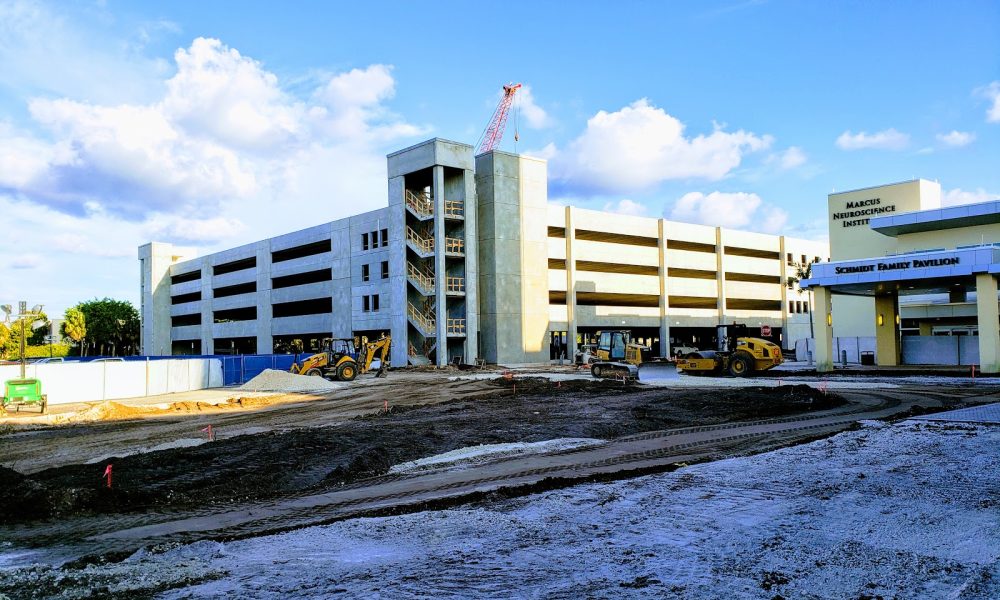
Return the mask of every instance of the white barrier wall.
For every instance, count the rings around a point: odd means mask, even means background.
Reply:
[[[902,364],[955,365],[972,365],[979,364],[978,336],[902,336]]]
[[[74,362],[32,365],[26,367],[26,377],[41,379],[43,393],[47,395],[49,404],[60,404],[118,399],[187,391],[223,386],[222,360],[216,359],[167,359],[148,361],[103,362],[78,363]],[[0,370],[0,383],[20,377],[20,367],[16,365],[1,365]]]
[[[872,352],[875,357],[876,345],[874,336],[867,337],[845,336],[840,336],[833,339],[833,352],[835,364],[842,364],[846,352],[846,362],[850,364],[860,364],[861,352]],[[795,360],[803,361],[807,360],[808,352],[812,352],[815,357],[815,343],[812,337],[796,340],[795,347]]]

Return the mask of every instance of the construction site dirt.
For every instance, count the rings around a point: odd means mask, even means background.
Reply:
[[[887,418],[958,406],[991,398],[996,390],[974,387],[942,390],[933,386],[876,390],[840,389],[831,392],[807,385],[729,387],[659,388],[602,380],[532,377],[456,379],[453,373],[402,373],[322,393],[261,396],[241,408],[239,402],[169,410],[117,420],[76,423],[60,426],[8,426],[0,435],[0,536],[19,547],[65,548],[64,558],[122,557],[152,540],[244,537],[352,515],[431,508],[482,497],[484,477],[426,487],[451,491],[443,495],[371,492],[378,503],[369,505],[351,499],[352,511],[323,511],[321,507],[345,504],[330,495],[371,486],[421,481],[421,474],[393,475],[390,469],[421,459],[479,445],[543,442],[564,439],[585,441],[560,448],[559,471],[540,461],[508,472],[510,482],[487,487],[504,495],[528,493],[543,487],[673,468],[679,457],[692,461],[757,452],[838,432],[865,418]],[[310,518],[283,518],[282,505],[319,507]],[[587,441],[622,440],[621,450]],[[256,511],[266,505],[253,519],[238,511]],[[161,531],[143,529],[168,522]],[[191,519],[212,519],[207,527]]]

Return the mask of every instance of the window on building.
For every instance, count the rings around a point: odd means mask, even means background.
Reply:
[[[371,232],[370,237],[371,235],[371,245],[372,249],[379,248],[379,241],[378,230]]]
[[[791,253],[787,253],[786,256],[786,261],[788,265],[793,265],[794,263],[793,256]]]
[[[788,301],[788,313],[793,315],[794,311],[794,301]]]
[[[809,305],[808,301],[804,302],[803,303],[803,312],[805,313],[809,313]]]
[[[372,312],[378,312],[379,310],[379,296],[378,294],[374,294],[371,298]]]
[[[794,313],[797,314],[801,313],[801,301],[795,301],[795,304]]]
[[[367,233],[363,233],[362,236],[362,250],[365,251],[369,249],[369,234]]]
[[[362,308],[363,312],[370,312],[371,308],[370,303],[370,296],[366,295],[362,297]]]
[[[806,265],[807,263],[807,259],[806,255],[801,255],[801,263],[802,265]]]
[[[381,230],[381,246],[385,248],[388,244],[388,230],[384,228],[382,229]]]
[[[361,277],[363,282],[368,282],[370,278],[370,270],[368,264],[363,264],[361,267]]]
[[[381,279],[389,279],[389,261],[381,261]]]
[[[818,256],[813,258],[813,262],[818,263],[820,262],[820,256],[819,258]]]

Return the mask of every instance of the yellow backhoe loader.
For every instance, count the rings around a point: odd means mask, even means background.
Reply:
[[[677,369],[688,374],[699,375],[726,374],[736,377],[743,377],[771,369],[781,364],[783,360],[780,348],[776,344],[763,339],[747,337],[747,326],[742,324],[718,325],[718,349],[714,351],[706,350],[690,353],[677,359],[676,364]]]
[[[377,354],[380,362],[376,377],[384,377],[388,368],[391,337],[387,336],[377,340],[362,343],[358,349],[354,339],[323,339],[323,351],[312,355],[292,365],[290,372],[310,376],[321,376],[330,380],[352,381],[360,374],[368,373]]]

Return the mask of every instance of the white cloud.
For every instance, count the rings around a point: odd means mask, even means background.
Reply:
[[[942,196],[942,206],[950,206],[983,202],[1000,199],[1000,194],[990,193],[982,188],[978,188],[972,191],[963,190],[959,188],[955,188],[944,192]]]
[[[261,64],[214,39],[198,38],[186,49],[178,49],[175,54],[178,73],[167,82],[167,94],[160,106],[154,109],[167,122],[190,133],[204,137],[231,148],[261,150],[290,143],[303,134],[304,125],[301,119],[306,107],[282,91],[274,74],[264,70]]]
[[[757,194],[741,192],[731,193],[715,191],[707,195],[700,192],[690,192],[681,197],[674,205],[669,213],[669,218],[676,221],[696,223],[707,225],[766,232],[770,233],[780,231],[787,221],[789,215],[783,209],[763,202]]]
[[[302,169],[309,156],[338,148],[348,148],[342,154],[349,164],[385,163],[380,144],[423,133],[423,129],[401,121],[381,104],[395,93],[390,67],[378,65],[329,76],[313,94],[310,104],[283,91],[276,76],[258,62],[215,40],[200,38],[175,53],[177,72],[165,82],[164,97],[151,104],[100,105],[68,99],[36,99],[28,103],[33,120],[51,135],[51,142],[0,129],[0,186],[69,213],[84,214],[93,207],[139,222],[156,213],[174,213],[202,219],[213,217],[227,201],[282,195],[298,184],[291,177],[311,177]],[[315,165],[321,175],[331,169]]]
[[[684,136],[685,125],[663,110],[652,105],[644,98],[616,112],[601,111],[588,120],[585,131],[564,149],[551,148],[550,171],[553,177],[562,181],[569,187],[591,191],[630,191],[648,189],[666,180],[696,178],[715,180],[723,178],[739,165],[746,154],[768,148],[774,140],[769,136],[761,136],[741,130],[730,133],[717,123],[712,133],[689,137]]]
[[[841,134],[836,141],[836,146],[843,150],[873,149],[892,150],[902,150],[909,144],[909,135],[891,128],[871,134],[863,131],[853,135],[849,130]]]
[[[378,65],[284,82],[259,62],[215,40],[199,39],[175,53],[176,69],[171,72],[149,68],[154,61],[142,58],[120,68],[100,55],[98,41],[91,50],[94,77],[106,94],[92,95],[72,85],[30,86],[17,95],[31,99],[36,88],[47,92],[27,101],[30,117],[16,124],[0,120],[0,209],[6,228],[0,247],[0,298],[28,290],[56,312],[92,296],[111,296],[137,302],[136,247],[152,240],[193,245],[210,252],[385,206],[385,153],[426,131],[390,111],[387,102],[396,91],[391,66]],[[4,65],[3,87],[10,83],[28,58],[4,46],[10,38],[10,23],[0,18],[0,64]],[[47,29],[33,22],[37,35],[85,39],[67,24]],[[84,51],[82,44],[49,46],[48,64],[59,65],[67,51]],[[128,92],[135,79],[132,67],[141,70],[154,94],[138,95]],[[31,67],[54,78],[63,76],[60,67],[46,71],[41,61]],[[21,266],[32,265],[31,257],[42,257],[35,268],[13,268],[14,258]],[[84,73],[89,65],[65,58]],[[8,66],[8,55],[22,62]],[[0,17],[9,7],[0,0]],[[129,44],[117,39],[117,51]]]
[[[13,257],[10,262],[11,269],[34,269],[38,267],[42,264],[42,257],[36,254],[20,254]]]
[[[991,104],[987,109],[987,113],[986,117],[988,122],[995,123],[1000,122],[1000,81],[993,81],[988,85],[976,90],[978,94],[986,98]]]
[[[520,116],[524,121],[527,126],[533,129],[543,129],[551,126],[553,121],[549,114],[535,102],[531,86],[524,85],[517,92],[515,99],[515,104]]]
[[[606,203],[603,208],[604,211],[631,216],[644,216],[648,209],[642,204],[633,201],[629,199],[623,199],[616,203],[612,202]]]
[[[790,170],[800,166],[807,162],[807,156],[801,148],[796,146],[791,146],[784,151],[772,154],[765,160],[765,163],[775,165],[782,170]]]
[[[969,132],[961,132],[954,130],[946,134],[939,134],[935,136],[940,142],[948,146],[955,147],[960,147],[965,146],[971,143],[976,139],[976,134]]]

